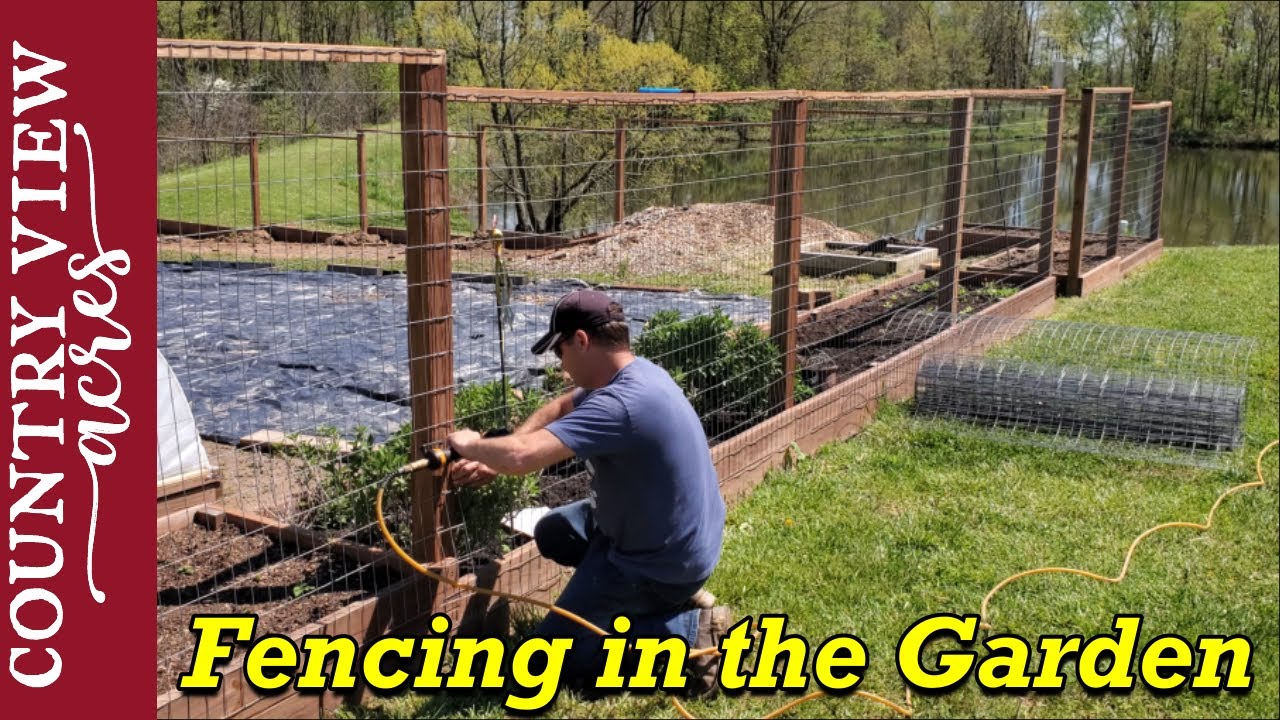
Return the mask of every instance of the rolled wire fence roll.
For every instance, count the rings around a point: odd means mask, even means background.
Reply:
[[[1250,339],[1224,335],[1072,322],[996,317],[971,317],[916,311],[898,314],[890,323],[888,331],[926,338],[952,328],[948,341],[923,356],[916,377],[912,417],[919,426],[1000,441],[1176,464],[1216,468],[1234,467],[1243,457],[1248,391],[1248,368],[1256,344]]]

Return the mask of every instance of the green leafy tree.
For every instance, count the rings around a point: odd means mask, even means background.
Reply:
[[[443,47],[449,53],[451,82],[496,87],[620,91],[635,91],[641,86],[671,86],[704,92],[714,86],[714,77],[663,43],[636,43],[613,34],[583,9],[552,2],[509,3],[467,1],[420,4],[414,17],[427,45]],[[560,232],[572,226],[573,213],[598,193],[601,183],[612,182],[615,153],[613,133],[569,134],[503,129],[492,136],[502,163],[491,168],[494,180],[515,203],[517,231]],[[613,129],[618,112],[615,108],[547,106],[537,107],[508,103],[493,103],[475,108],[467,122],[514,126],[569,127]],[[647,155],[669,158],[663,162],[632,163],[642,173],[670,172],[682,147],[687,147],[687,130],[645,127],[643,111],[632,111],[638,129],[628,133],[628,156],[640,161]],[[705,110],[691,110],[688,117],[705,117]],[[651,179],[636,178],[637,184],[654,184]]]

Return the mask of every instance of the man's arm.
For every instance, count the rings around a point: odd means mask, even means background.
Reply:
[[[556,420],[566,415],[574,409],[574,402],[573,397],[575,391],[571,391],[545,404],[537,410],[514,431],[513,435],[525,435],[533,433],[545,427]]]
[[[513,435],[524,436],[532,434],[572,411],[574,407],[574,392],[571,391],[545,404],[539,408],[514,431]],[[494,479],[498,474],[507,472],[464,454],[463,459],[454,463],[451,476],[454,483],[460,486],[476,486],[486,484]]]
[[[562,441],[549,431],[540,428],[532,432],[492,438],[485,438],[473,431],[461,431],[449,436],[449,444],[464,458],[484,465],[500,474],[509,475],[523,475],[573,457],[574,453]]]

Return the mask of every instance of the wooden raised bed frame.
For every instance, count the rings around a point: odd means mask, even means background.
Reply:
[[[1163,253],[1164,238],[1156,238],[1129,255],[1113,257],[1083,274],[1077,282],[1072,282],[1072,278],[1065,274],[1055,276],[1058,282],[1058,294],[1064,296],[1083,297],[1115,284],[1122,280],[1137,269],[1155,260]]]
[[[214,502],[222,496],[222,486],[219,469],[215,468],[211,470],[197,470],[167,479],[157,484],[157,517],[160,518],[188,508]]]
[[[209,504],[182,509],[156,521],[158,537],[194,525],[198,514],[207,514],[247,532],[260,532],[285,544],[308,549],[324,548],[371,566],[390,565],[405,579],[288,634],[297,643],[306,635],[349,635],[362,645],[386,634],[419,632],[433,605],[450,616],[456,629],[464,632],[499,631],[510,619],[505,602],[485,602],[490,598],[447,587],[442,590],[401,562],[389,549],[375,548],[345,541],[331,541],[322,533],[270,519],[256,514]],[[367,690],[361,686],[349,692],[302,692],[289,688],[279,693],[261,694],[246,683],[239,661],[220,668],[223,678],[220,690],[212,694],[192,694],[173,689],[157,696],[157,718],[213,718],[320,717],[341,705],[362,700]],[[553,601],[568,573],[540,556],[531,541],[476,573],[458,578],[453,564],[433,569],[466,585],[489,587]]]
[[[1163,252],[1164,239],[1160,237],[1149,241],[1136,251],[1127,255],[1117,255],[1083,273],[1078,282],[1073,282],[1068,273],[1054,273],[1057,280],[1057,291],[1060,296],[1084,296],[1115,284],[1137,269],[1159,257]],[[1002,226],[980,226],[964,229],[964,243],[961,254],[963,258],[990,255],[1012,248],[1032,247],[1039,243],[1038,229]],[[926,243],[935,243],[941,235],[940,230],[928,230],[926,234]],[[991,275],[995,277],[1000,271],[992,271]]]

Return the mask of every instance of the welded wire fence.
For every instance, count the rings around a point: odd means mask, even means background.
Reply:
[[[1245,337],[1072,322],[989,316],[958,325],[950,342],[923,357],[915,382],[914,416],[923,427],[1002,442],[1116,456],[1155,462],[1217,468],[1238,467],[1244,457],[1249,368],[1257,344]],[[903,333],[921,334],[935,328],[955,326],[958,317],[939,313],[909,313],[893,320]]]
[[[1171,106],[1162,102],[1133,107],[1127,160],[1123,212],[1121,220],[1121,234],[1149,240],[1160,236],[1159,218],[1167,158],[1167,140]]]
[[[417,556],[459,575],[482,574],[530,547],[529,530],[539,511],[590,497],[590,479],[579,462],[474,488],[388,475],[453,428],[515,429],[543,403],[574,388],[553,357],[530,354],[558,297],[580,287],[601,287],[625,307],[635,351],[666,368],[685,391],[713,448],[723,449],[722,483],[758,461],[741,438],[945,330],[901,332],[890,320],[906,311],[944,308],[970,318],[1047,281],[1050,236],[1062,178],[1064,111],[1061,92],[965,92],[757,97],[726,95],[723,102],[600,95],[584,101],[553,93],[491,97],[447,90],[426,64],[389,73],[337,73],[358,90],[264,62],[160,59],[158,176],[158,347],[174,378],[160,408],[160,557],[158,692],[169,689],[190,648],[187,618],[211,607],[259,614],[264,628],[287,633],[397,587],[410,573],[384,551],[372,508],[376,488],[386,486],[388,527]],[[888,388],[908,388],[912,374],[906,369],[824,407],[815,431],[870,408]],[[407,618],[443,602],[420,584],[394,594],[393,613]],[[1096,142],[1104,145],[1122,131],[1107,104],[1099,104]],[[555,579],[531,566],[508,587],[545,589]],[[1011,249],[1027,252],[1025,264],[983,269],[981,261]],[[517,574],[535,554],[502,566]]]

